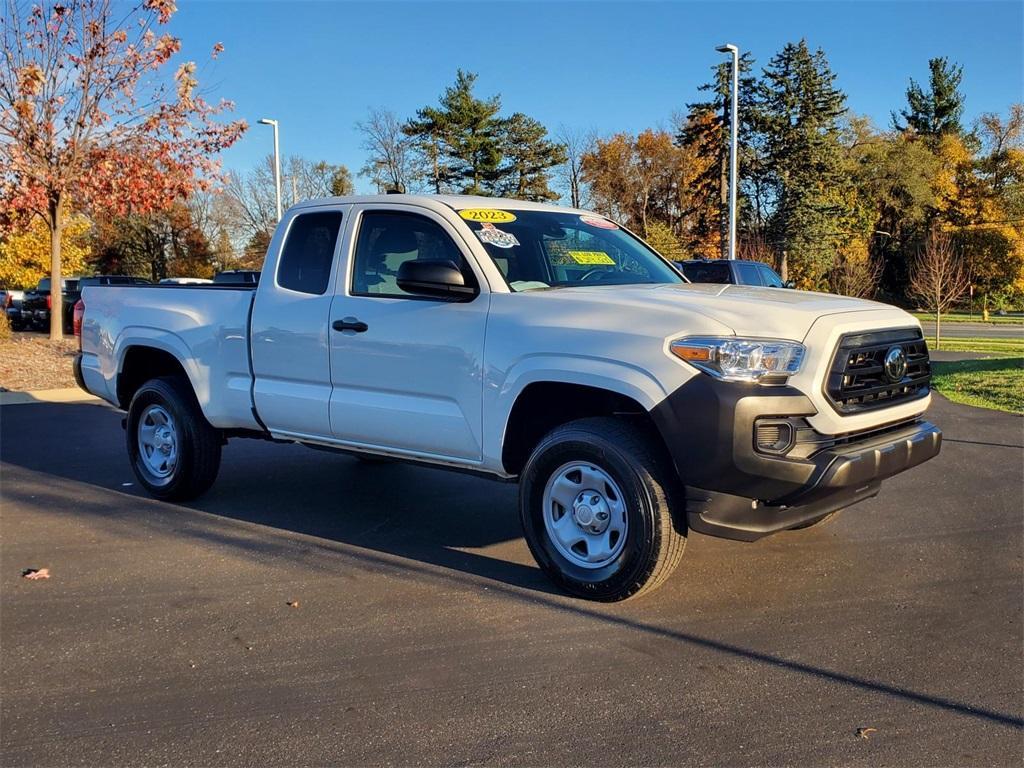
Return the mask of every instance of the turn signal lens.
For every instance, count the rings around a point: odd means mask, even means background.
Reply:
[[[704,372],[721,379],[735,381],[747,381],[782,384],[791,375],[799,370],[805,351],[804,345],[794,342],[751,339],[702,337],[677,340],[669,346],[673,354]]]
[[[673,345],[672,350],[678,356],[683,359],[691,362],[696,361],[711,361],[711,350],[706,347],[693,347],[680,345],[678,346]]]

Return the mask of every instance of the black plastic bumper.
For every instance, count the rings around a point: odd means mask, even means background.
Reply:
[[[78,387],[87,392],[82,372],[82,353],[80,352],[75,355],[73,362],[73,372],[75,381]]]
[[[816,412],[809,399],[793,388],[723,382],[701,375],[689,381],[651,413],[670,451],[677,471],[687,488],[687,516],[690,529],[713,535],[749,541],[793,527],[876,495],[881,481],[936,456],[941,448],[941,431],[925,420],[906,423],[859,435],[853,434],[827,440],[805,458],[766,455],[755,448],[754,429],[758,418],[808,416]]]

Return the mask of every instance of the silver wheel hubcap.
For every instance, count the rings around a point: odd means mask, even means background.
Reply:
[[[178,439],[176,425],[167,410],[159,405],[150,405],[145,408],[138,422],[138,437],[139,457],[145,470],[159,480],[165,480],[170,477],[174,470],[178,459]]]
[[[616,559],[624,547],[627,531],[626,507],[621,491],[609,474],[596,465],[586,462],[570,462],[558,468],[547,482],[543,497],[543,515],[546,532],[558,552],[576,566],[592,569],[604,567]]]

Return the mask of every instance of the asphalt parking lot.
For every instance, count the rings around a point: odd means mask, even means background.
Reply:
[[[239,440],[227,447],[219,482],[203,500],[184,506],[155,502],[139,492],[125,457],[119,413],[93,404],[33,404],[0,408],[0,564],[0,743],[3,765],[284,765],[340,763],[356,765],[749,765],[778,764],[1019,765],[1024,751],[1024,575],[1022,569],[1024,422],[1020,417],[956,406],[938,398],[931,416],[946,432],[943,453],[931,463],[887,483],[880,495],[819,528],[744,545],[692,534],[683,564],[666,588],[638,601],[609,606],[576,601],[551,591],[519,537],[514,486],[402,465],[371,465],[305,448]],[[49,581],[26,581],[21,570],[49,567]]]

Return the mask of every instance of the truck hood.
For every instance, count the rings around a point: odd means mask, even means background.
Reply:
[[[721,326],[736,335],[802,341],[816,320],[828,315],[884,309],[895,310],[891,306],[867,300],[821,293],[784,289],[712,284],[688,284],[670,285],[651,285],[609,286],[583,286],[536,292],[557,301],[597,303],[607,311],[615,304],[638,318],[650,313],[662,315],[665,322],[670,323],[674,314],[682,321],[687,314],[696,314]],[[669,334],[673,329],[669,324],[664,331]],[[917,323],[907,314],[907,320],[912,324]]]

